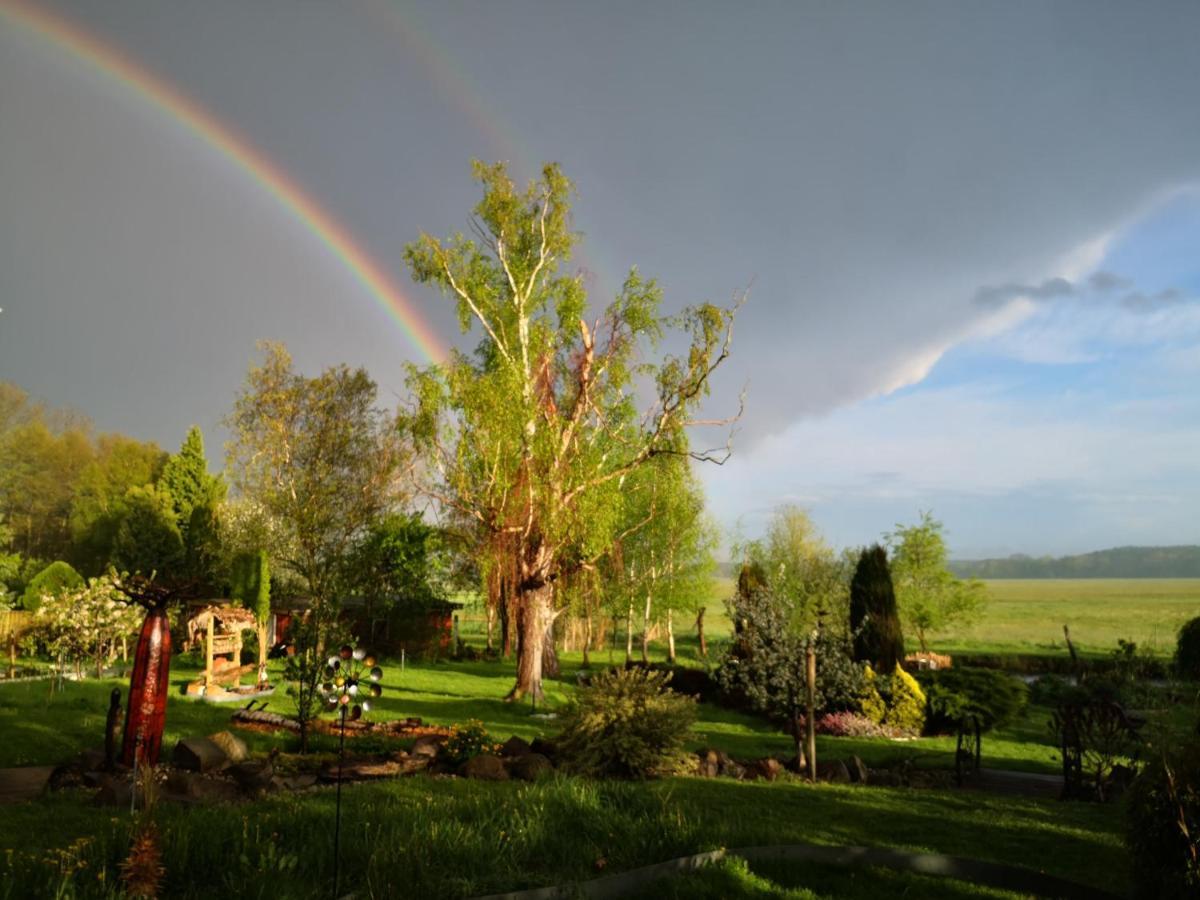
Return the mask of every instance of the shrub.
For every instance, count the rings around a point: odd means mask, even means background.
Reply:
[[[84,580],[74,568],[64,561],[54,561],[44,568],[29,582],[23,594],[22,603],[25,610],[36,611],[40,606],[44,596],[57,596],[68,591],[75,590],[84,587]]]
[[[853,654],[854,660],[867,662],[881,671],[891,671],[904,657],[904,641],[886,552],[879,544],[862,550],[851,582],[849,614],[851,630],[854,634]]]
[[[1069,681],[1059,675],[1048,674],[1035,679],[1029,689],[1029,699],[1032,703],[1043,706],[1056,706],[1074,688]]]
[[[925,686],[928,699],[928,715],[927,730],[931,733],[944,733],[957,731],[963,723],[978,724],[981,733],[1013,721],[1027,704],[1029,690],[1023,682],[1002,672],[980,668],[960,667],[958,668],[920,672],[920,680]]]
[[[476,756],[483,754],[494,754],[499,752],[501,745],[492,738],[479,720],[471,720],[463,725],[454,725],[441,753],[447,762],[457,766]]]
[[[859,700],[863,715],[876,724],[887,727],[902,734],[919,735],[925,724],[926,697],[919,684],[912,676],[897,665],[891,676],[880,676],[868,665],[865,670],[863,685]]]
[[[1181,677],[1193,680],[1200,680],[1200,617],[1196,617],[1185,623],[1179,630],[1175,655],[1175,664],[1177,672]]]
[[[1180,898],[1200,896],[1200,746],[1195,741],[1151,762],[1134,782],[1129,792],[1126,807],[1126,842],[1132,861],[1136,896],[1150,898]]]
[[[877,723],[862,714],[846,711],[840,711],[825,714],[817,719],[815,728],[818,734],[839,737],[898,737],[902,735],[898,729]]]
[[[559,750],[569,768],[585,775],[642,778],[672,774],[683,770],[687,759],[685,748],[696,713],[694,699],[669,690],[670,675],[639,668],[609,670],[595,676],[590,685],[582,688],[565,712],[563,730],[558,740]]]

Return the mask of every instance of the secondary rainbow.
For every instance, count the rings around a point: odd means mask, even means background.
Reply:
[[[405,294],[359,244],[353,234],[274,163],[232,129],[162,79],[75,24],[51,12],[18,0],[0,0],[0,15],[67,53],[162,111],[247,174],[332,253],[341,264],[401,328],[416,349],[430,362],[442,361],[448,353],[445,345]]]

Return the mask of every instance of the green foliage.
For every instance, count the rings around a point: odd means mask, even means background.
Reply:
[[[904,641],[886,551],[877,544],[861,551],[850,585],[849,620],[853,640],[854,658],[859,661],[867,662],[880,671],[892,671],[904,658]]]
[[[981,582],[960,580],[949,571],[942,523],[934,519],[929,512],[922,512],[920,522],[911,526],[897,525],[895,530],[887,536],[893,553],[892,574],[901,615],[918,638],[922,652],[928,651],[926,636],[954,624],[970,621],[980,613],[986,601],[985,588]]]
[[[22,608],[34,612],[41,606],[43,596],[56,597],[66,592],[84,587],[84,580],[74,568],[64,561],[54,561],[39,572],[27,585],[22,598]]]
[[[1200,895],[1200,744],[1193,740],[1170,749],[1150,762],[1135,781],[1127,796],[1125,841],[1132,857],[1134,896],[1148,900],[1182,900]]]
[[[924,686],[928,700],[929,719],[927,729],[931,733],[940,733],[978,725],[981,732],[986,732],[1014,721],[1024,709],[1028,701],[1030,691],[1024,683],[1007,673],[989,669],[966,667],[953,668],[920,672],[919,679]]]
[[[317,605],[330,604],[338,597],[355,544],[366,528],[400,499],[395,475],[400,461],[400,448],[389,418],[377,405],[377,387],[365,370],[336,366],[311,379],[295,372],[288,351],[280,344],[263,343],[264,362],[251,368],[245,386],[227,423],[234,433],[228,448],[227,468],[246,505],[265,526],[259,530],[260,540],[240,550],[269,549],[278,569],[281,563],[301,578],[307,591]]]
[[[501,745],[491,737],[480,720],[474,719],[464,724],[452,726],[450,734],[439,755],[452,765],[459,765],[476,756],[483,754],[495,754],[499,752]]]
[[[184,542],[177,523],[170,496],[153,486],[131,488],[125,496],[126,509],[115,534],[112,550],[112,562],[120,570],[149,576],[154,573],[161,577],[178,577],[183,574],[186,560]]]
[[[1200,616],[1187,621],[1179,630],[1174,658],[1176,670],[1181,677],[1200,681]]]
[[[879,676],[871,667],[867,665],[858,698],[863,715],[879,725],[895,729],[907,735],[919,735],[924,728],[926,712],[926,697],[918,682],[898,665],[890,676]]]
[[[159,486],[170,496],[178,525],[185,532],[194,509],[198,505],[212,505],[222,497],[225,488],[219,477],[209,475],[202,433],[199,427],[193,425],[189,430],[179,452],[169,458],[163,468]]]
[[[424,522],[422,514],[391,513],[371,524],[366,534],[355,550],[351,565],[350,580],[358,592],[367,598],[375,612],[385,612],[398,607],[411,612],[421,612],[431,604],[445,599],[444,583],[447,571],[447,555],[441,530]]]
[[[696,714],[696,700],[669,690],[670,674],[637,667],[602,672],[594,677],[591,684],[581,689],[563,715],[564,727],[559,739],[559,748],[570,769],[586,775],[637,778],[664,776],[683,770],[687,756],[685,749]]]
[[[233,559],[230,572],[230,596],[244,607],[252,610],[260,623],[264,623],[270,615],[270,577],[268,556],[265,551],[241,553]]]

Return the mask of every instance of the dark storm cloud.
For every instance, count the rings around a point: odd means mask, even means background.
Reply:
[[[1081,298],[1103,299],[1117,291],[1134,287],[1133,281],[1106,271],[1099,271],[1089,276],[1085,281],[1076,283],[1060,277],[1048,279],[1038,284],[1008,284],[981,288],[975,293],[974,302],[981,307],[995,309],[1001,308],[1018,299],[1025,299],[1039,304]],[[1151,293],[1133,289],[1119,297],[1119,304],[1127,310],[1136,313],[1151,313],[1190,300],[1189,296],[1177,288],[1170,288]]]
[[[712,415],[735,409],[742,385],[751,385],[739,441],[743,450],[799,418],[828,412],[919,378],[942,350],[978,330],[1018,286],[1056,297],[1065,256],[1119,224],[1157,192],[1200,178],[1200,129],[1192,88],[1200,79],[1200,6],[1193,3],[825,4],[563,3],[296,4],[282,0],[180,4],[125,0],[104,5],[64,1],[55,7],[118,46],[229,122],[352,228],[397,280],[407,283],[400,251],[423,229],[439,235],[463,226],[477,193],[467,174],[469,158],[509,158],[523,178],[543,159],[559,160],[580,189],[576,213],[597,292],[612,291],[632,263],[664,284],[670,309],[755,286],[739,320],[733,356],[710,401]],[[403,391],[400,366],[413,349],[323,248],[278,210],[267,195],[144,104],[43,43],[0,30],[0,376],[93,413],[100,422],[177,444],[189,421],[214,422],[227,410],[258,337],[283,338],[306,368],[343,360],[368,366],[389,392]],[[447,339],[458,339],[451,308],[434,295],[413,287],[414,301]],[[962,302],[992,284],[988,302]],[[1091,291],[1137,293],[1114,283]]]

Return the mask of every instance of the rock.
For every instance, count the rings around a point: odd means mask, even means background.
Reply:
[[[532,751],[529,743],[523,739],[517,736],[512,736],[501,746],[500,755],[503,757],[519,757],[531,753]]]
[[[717,751],[711,749],[702,751],[697,754],[698,762],[697,773],[702,777],[717,777],[719,770],[719,757]]]
[[[737,779],[741,779],[745,774],[745,767],[743,766],[723,751],[715,751],[717,756],[717,774],[722,777],[729,777]]]
[[[410,756],[424,756],[430,759],[436,758],[445,742],[446,738],[442,736],[434,735],[423,735],[416,739],[410,751]]]
[[[792,755],[784,764],[785,770],[795,773],[805,775],[807,774],[807,760],[802,756]]]
[[[755,780],[762,779],[769,781],[773,781],[783,774],[784,769],[782,764],[776,758],[768,757],[750,762],[746,768],[746,778]]]
[[[430,757],[422,755],[411,755],[402,750],[392,754],[392,758],[399,766],[399,774],[405,775],[426,770],[432,761]]]
[[[541,754],[531,752],[512,757],[508,761],[508,773],[515,779],[526,781],[534,781],[547,774],[553,772],[554,766],[548,758]]]
[[[536,737],[530,745],[531,752],[539,753],[552,761],[556,761],[558,754],[558,747],[553,741],[545,739],[541,737]]]
[[[308,774],[300,774],[292,776],[281,776],[277,775],[272,778],[272,786],[277,789],[295,791],[304,790],[313,786],[317,783],[318,776],[310,773]]]
[[[498,781],[507,780],[509,776],[500,757],[489,754],[481,754],[465,761],[458,769],[458,775],[462,777],[480,780]]]
[[[901,787],[905,786],[905,780],[900,773],[887,769],[875,769],[869,771],[870,783],[876,786],[891,787]]]
[[[96,806],[110,806],[129,809],[132,803],[133,793],[132,783],[128,779],[109,777],[102,782],[99,790],[93,801]]]
[[[187,770],[176,770],[169,772],[164,787],[164,798],[180,802],[205,802],[210,803],[235,801],[241,796],[238,787],[235,783],[224,779],[206,777]]]
[[[249,755],[247,746],[243,740],[228,731],[222,731],[209,736],[209,740],[221,748],[231,763],[239,763],[247,759]]]
[[[190,771],[206,772],[221,768],[228,764],[228,758],[220,746],[209,739],[201,737],[181,739],[176,745],[172,755],[173,766]]]
[[[864,784],[868,783],[869,777],[869,771],[861,759],[856,755],[852,755],[848,764],[848,768],[851,782],[860,784]]]
[[[253,793],[266,789],[271,786],[271,782],[274,775],[274,766],[270,761],[262,760],[246,760],[230,766],[227,772],[244,792]]]
[[[850,772],[845,762],[838,760],[817,760],[817,776],[819,780],[835,783],[849,783],[851,779]]]

